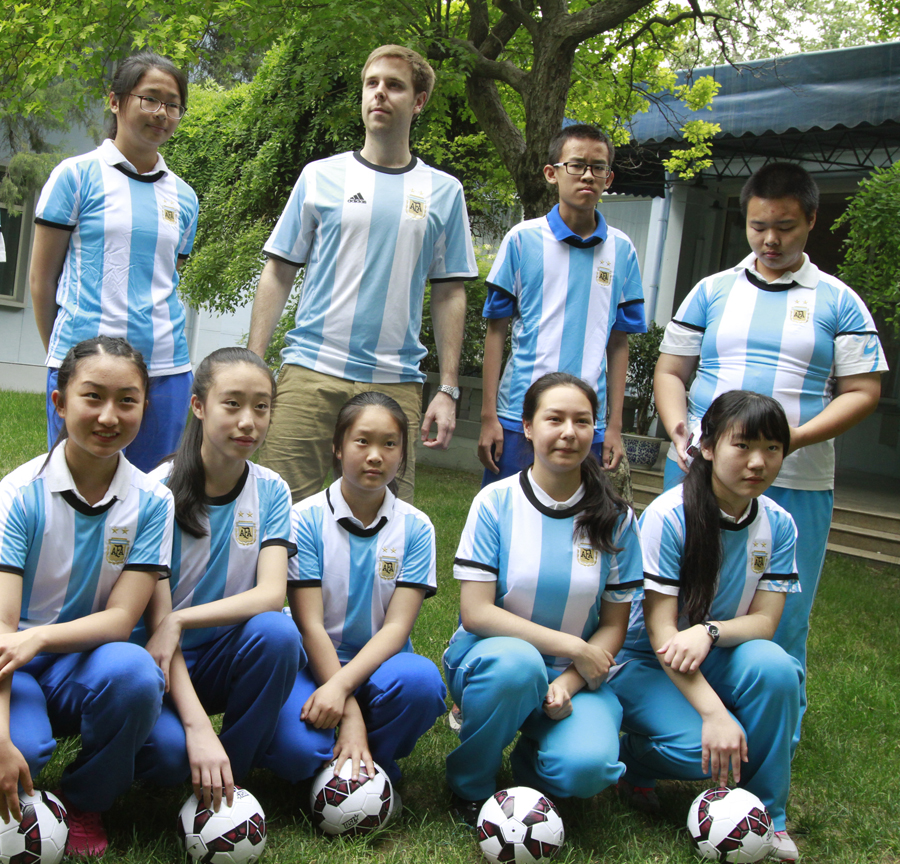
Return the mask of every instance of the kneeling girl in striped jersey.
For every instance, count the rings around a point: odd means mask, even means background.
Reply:
[[[411,753],[417,741],[444,710],[445,687],[434,662],[413,652],[410,634],[424,599],[436,593],[435,531],[427,515],[396,497],[396,478],[402,474],[407,460],[408,419],[397,401],[374,390],[355,395],[339,411],[333,438],[333,473],[337,479],[327,489],[296,504],[292,510],[292,535],[299,552],[289,567],[288,600],[309,657],[309,666],[298,673],[295,687],[281,714],[267,765],[293,783],[313,775],[323,762],[335,758],[335,773],[350,759],[353,777],[358,777],[361,761],[371,776],[373,760],[396,782],[402,774],[396,760]]]
[[[81,752],[63,773],[60,796],[68,808],[69,828],[68,855],[102,855],[108,844],[100,816],[133,781],[135,755],[158,718],[164,678],[146,651],[126,641],[148,602],[159,577],[168,577],[172,543],[173,501],[165,487],[133,467],[121,452],[137,435],[146,402],[149,376],[141,355],[122,339],[100,336],[74,345],[63,359],[51,400],[64,424],[53,450],[20,466],[0,482],[0,815],[21,819],[17,788],[32,793],[32,780],[54,754],[54,735],[81,735]]]
[[[137,759],[137,777],[165,786],[190,778],[198,798],[218,809],[223,795],[231,804],[234,784],[260,763],[272,737],[279,710],[290,692],[300,662],[306,662],[295,626],[281,611],[284,604],[288,557],[296,550],[290,538],[290,492],[285,482],[275,473],[248,461],[266,437],[275,393],[274,377],[260,357],[241,347],[217,349],[200,363],[193,381],[192,415],[178,451],[152,474],[168,485],[174,496],[176,524],[171,583],[158,586],[135,640],[144,643],[165,674],[167,692],[160,717]],[[220,736],[216,736],[207,713],[224,713]]]
[[[451,695],[462,710],[461,744],[447,757],[447,777],[458,816],[472,824],[482,801],[493,793],[504,750],[520,730],[522,734],[511,758],[515,781],[558,797],[590,797],[617,781],[624,770],[617,754],[621,707],[604,679],[625,636],[631,599],[641,594],[640,542],[633,513],[613,491],[591,449],[597,406],[596,392],[579,378],[557,371],[533,382],[523,399],[524,436],[533,443],[534,463],[528,470],[485,487],[474,499],[456,556],[453,575],[461,581],[461,624],[443,657]]]
[[[792,737],[800,713],[801,664],[772,641],[788,594],[799,590],[795,557],[796,528],[790,514],[762,494],[776,478],[790,443],[790,431],[783,409],[773,398],[746,391],[730,391],[716,398],[702,420],[700,447],[684,482],[661,495],[649,505],[640,519],[645,581],[644,604],[634,604],[626,643],[617,660],[624,665],[610,681],[624,709],[621,757],[627,768],[619,792],[638,808],[652,811],[659,807],[653,787],[657,778],[696,780],[711,776],[713,784],[726,786],[730,766],[734,782],[755,793],[769,809],[776,831],[776,858],[793,861],[798,851],[785,830],[785,807],[789,791]]]

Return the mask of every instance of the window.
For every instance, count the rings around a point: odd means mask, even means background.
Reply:
[[[0,231],[5,249],[5,260],[0,262],[0,297],[8,299],[17,299],[16,280],[22,224],[22,212],[18,208],[10,209],[0,206]]]

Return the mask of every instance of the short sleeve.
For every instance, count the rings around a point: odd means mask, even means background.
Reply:
[[[477,495],[471,506],[454,561],[454,578],[464,581],[496,582],[499,574],[500,542],[499,522],[494,491],[489,489]]]
[[[642,596],[643,580],[642,554],[639,530],[633,512],[629,509],[626,515],[621,518],[614,540],[619,550],[611,556],[609,572],[601,600],[617,603],[629,602]]]
[[[35,212],[35,223],[72,231],[77,224],[81,202],[81,190],[77,167],[67,159],[54,169],[42,190]]]
[[[801,591],[796,560],[796,547],[798,532],[792,516],[784,510],[769,510],[769,517],[772,521],[773,550],[765,572],[757,585],[757,589],[785,593],[797,593]]]
[[[640,538],[642,553],[644,589],[670,596],[678,596],[679,590],[681,563],[684,541],[680,524],[672,518],[671,511],[666,511],[649,505],[640,519]]]
[[[174,500],[170,491],[164,487],[165,494],[152,494],[147,496],[147,504],[140,517],[135,538],[129,550],[123,570],[155,570],[166,576],[170,575],[174,525]]]
[[[646,333],[647,329],[644,312],[644,301],[642,299],[624,302],[617,307],[615,321],[612,329],[627,333]]]
[[[183,227],[182,235],[178,250],[178,257],[185,258],[191,253],[197,229],[199,205],[197,197],[193,190],[189,189],[190,195],[184,195],[181,207]]]
[[[260,548],[272,545],[279,545],[287,547],[289,556],[296,555],[296,547],[291,536],[291,494],[286,482],[282,478],[278,477],[266,482],[265,489],[266,503],[265,522],[262,528],[262,535],[260,543]]]
[[[22,494],[11,482],[0,482],[0,570],[23,575],[29,547],[28,519]]]
[[[500,319],[513,317],[516,311],[516,301],[514,297],[504,290],[488,283],[488,290],[482,314],[484,318],[491,319]]]
[[[308,174],[315,170],[307,166],[301,174],[275,227],[264,247],[266,254],[296,265],[306,263],[314,238],[318,220],[313,203],[307,201],[308,186],[312,185]]]
[[[699,356],[703,337],[707,326],[708,303],[707,284],[705,281],[695,286],[682,303],[673,319],[668,323],[660,348],[661,353],[686,356]]]
[[[518,231],[514,230],[509,232],[504,236],[486,281],[490,289],[503,296],[504,294],[513,300],[518,297],[521,291],[521,239]],[[484,317],[509,317],[505,315],[488,315],[488,306],[486,302]]]
[[[288,560],[288,585],[295,587],[316,586],[322,583],[324,554],[322,539],[322,509],[318,507],[302,507],[299,503],[291,509],[291,538],[297,549],[296,554]]]
[[[407,542],[401,571],[396,580],[396,586],[426,588],[426,597],[433,596],[437,591],[436,572],[436,557],[434,529],[430,521],[414,514],[408,514],[403,517],[407,520]]]
[[[839,301],[838,318],[834,349],[834,372],[837,377],[859,374],[887,371],[888,366],[873,318],[863,302],[855,292],[848,288],[840,293]]]
[[[436,239],[428,272],[428,280],[472,279],[478,276],[478,272],[462,185],[454,180],[455,192],[443,230]]]
[[[637,254],[632,242],[626,236],[616,236],[616,277],[621,279],[621,294],[618,302],[613,329],[629,333],[644,333],[647,329],[644,313],[644,303],[643,288]]]

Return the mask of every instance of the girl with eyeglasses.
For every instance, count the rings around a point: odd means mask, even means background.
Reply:
[[[165,57],[143,51],[123,61],[115,72],[108,98],[112,117],[107,137],[95,151],[64,160],[52,173],[41,194],[36,210],[36,225],[30,279],[36,325],[47,352],[47,396],[48,446],[56,440],[61,424],[50,400],[62,361],[71,346],[100,334],[125,338],[145,357],[151,378],[149,402],[140,433],[128,449],[127,458],[143,471],[151,470],[164,455],[176,450],[189,403],[192,376],[186,336],[184,308],[176,293],[179,266],[192,249],[199,204],[194,191],[170,170],[157,150],[173,135],[187,106],[187,77]]]

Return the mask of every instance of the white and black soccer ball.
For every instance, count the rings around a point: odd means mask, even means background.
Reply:
[[[562,820],[556,807],[549,799],[537,790],[527,787],[514,787],[499,791],[487,800],[480,810],[476,824],[477,838],[483,854],[491,862],[515,862],[519,864],[530,864],[551,859],[557,854],[564,842],[565,833]]]
[[[58,798],[46,791],[36,790],[34,795],[20,795],[22,820],[19,824],[11,817],[8,823],[0,822],[0,864],[60,864],[64,855],[69,831],[66,810]]]
[[[390,779],[380,766],[374,763],[374,777],[369,777],[365,765],[360,764],[358,780],[352,780],[352,761],[347,759],[335,777],[333,761],[314,777],[310,795],[310,804],[314,823],[327,834],[335,835],[360,836],[373,833],[386,826],[392,816],[396,799]]]
[[[208,808],[192,794],[181,808],[178,819],[177,831],[189,856],[202,864],[254,864],[262,855],[266,842],[266,830],[265,815],[258,801],[249,791],[235,786],[233,804],[229,808],[224,798],[218,812]]]
[[[756,795],[743,789],[714,788],[704,792],[695,799],[690,807],[687,823],[688,830],[700,856],[709,860],[724,862],[757,862],[766,857],[773,848],[774,831],[771,818],[764,804]]]

